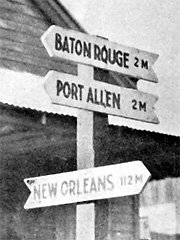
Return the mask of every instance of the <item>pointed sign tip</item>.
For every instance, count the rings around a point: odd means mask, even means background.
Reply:
[[[28,208],[26,203],[25,202],[24,209],[26,209],[27,211]]]
[[[43,45],[48,53],[50,57],[53,57],[54,56],[53,52],[52,48],[53,49],[51,45],[49,45],[48,40],[47,40],[52,31],[55,31],[52,29],[56,26],[55,25],[51,25],[53,26],[49,26],[51,27],[46,30],[48,31],[45,31],[43,35],[40,37],[42,38],[40,38]]]

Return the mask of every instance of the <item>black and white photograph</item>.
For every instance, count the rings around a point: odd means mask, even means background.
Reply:
[[[62,0],[0,0],[0,240],[180,240],[180,0],[175,0]]]

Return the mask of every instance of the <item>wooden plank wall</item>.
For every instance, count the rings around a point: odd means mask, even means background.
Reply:
[[[162,180],[156,181],[155,180],[148,183],[142,194],[140,196],[140,206],[143,207],[159,205],[169,203],[174,203],[175,201],[175,194],[177,190],[175,187],[174,183],[176,178],[167,178]]]
[[[126,196],[128,197],[123,197],[119,198],[109,199],[109,231],[110,239],[115,240],[122,239],[126,240],[130,240],[139,239],[139,217],[138,212],[139,202],[139,198],[136,196]]]
[[[75,205],[70,205],[50,207],[36,209],[26,210],[23,207],[30,193],[23,181],[24,178],[58,173],[66,171],[71,171],[76,169],[76,119],[68,116],[59,116],[51,114],[47,114],[47,125],[41,125],[41,113],[36,111],[0,105],[0,124],[1,128],[0,135],[0,219],[0,240],[10,239],[23,240],[45,240],[54,239],[75,240],[75,221]]]
[[[56,60],[50,58],[41,42],[40,38],[42,35],[48,28],[51,24],[36,7],[31,1],[23,0],[12,0],[14,1],[6,0],[0,0],[0,67],[23,72],[23,71],[28,72],[42,76],[45,76],[49,70],[56,70],[73,74],[77,73],[75,65],[69,63],[68,61]],[[66,27],[66,23],[61,19],[62,27]]]
[[[140,217],[148,217],[150,235],[152,239],[156,239],[160,240],[162,239],[166,239],[170,240],[179,239],[180,233],[180,178],[167,178],[157,181],[153,181],[149,182],[143,192],[140,196]],[[160,229],[156,229],[158,225]],[[168,208],[169,205],[172,208]],[[169,222],[171,224],[169,227]]]

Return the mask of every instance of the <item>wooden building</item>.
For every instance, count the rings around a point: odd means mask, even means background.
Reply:
[[[0,239],[4,240],[15,239],[44,239],[75,239],[76,231],[76,204],[27,210],[23,207],[29,195],[29,191],[23,182],[24,178],[39,176],[76,170],[77,148],[76,150],[77,128],[76,111],[63,107],[51,106],[49,99],[42,90],[43,78],[49,70],[55,70],[77,76],[77,64],[64,60],[50,59],[40,40],[43,33],[52,25],[57,25],[65,28],[83,32],[85,31],[58,0],[0,0],[0,71],[1,75],[0,118],[0,213]],[[158,180],[172,177],[176,178],[180,176],[179,137],[122,127],[108,125],[108,116],[96,113],[94,117],[95,121],[94,128],[94,138],[95,166],[101,166],[137,160],[142,160],[152,175],[152,180]],[[106,200],[96,201],[96,239],[138,239],[139,235],[138,231],[139,223],[138,207],[139,201],[137,196],[126,197]],[[123,75],[94,68],[94,79],[101,81],[107,81],[112,84],[130,88],[136,88],[137,80]],[[170,236],[165,236],[169,239],[178,239],[178,232]],[[180,208],[176,214],[180,214]]]
[[[140,197],[140,212],[139,212],[142,230],[142,235],[151,237],[153,239],[179,239],[180,223],[179,213],[180,203],[180,190],[179,192],[180,184],[180,178],[166,178],[164,179],[151,181],[146,187]]]

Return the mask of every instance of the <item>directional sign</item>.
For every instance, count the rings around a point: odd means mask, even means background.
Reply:
[[[120,116],[147,122],[155,123],[159,123],[158,119],[154,112],[154,105],[158,98],[150,94],[144,93],[136,90],[124,88],[118,86],[112,85],[98,81],[89,81],[88,77],[87,75],[87,79],[81,79],[80,77],[54,71],[50,71],[45,78],[45,88],[47,92],[51,99],[52,103],[87,110],[100,112],[112,115]]]
[[[138,194],[140,193],[150,177],[150,173],[141,161],[135,161],[127,163],[111,165],[102,167],[92,168],[65,173],[44,176],[25,179],[24,181],[27,186],[31,191],[30,195],[25,204],[24,208],[26,209],[65,204],[94,200],[111,198],[132,195]]]
[[[43,35],[41,38],[43,44],[51,57],[58,57],[89,65],[113,71],[132,76],[138,79],[142,79],[153,82],[157,82],[158,80],[152,68],[152,66],[155,62],[159,55],[153,53],[141,50],[131,47],[120,45],[98,37],[78,32],[71,30],[67,30],[57,26],[51,26]]]

